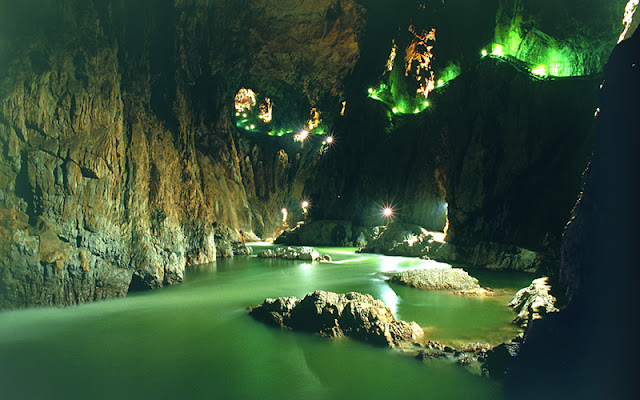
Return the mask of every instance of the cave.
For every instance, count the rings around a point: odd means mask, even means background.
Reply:
[[[323,398],[413,396],[444,398],[632,398],[634,391],[634,314],[637,176],[640,43],[638,0],[487,0],[399,0],[392,4],[378,0],[22,0],[0,0],[0,394],[4,398]],[[359,328],[343,310],[372,310]],[[247,306],[266,323],[288,329],[273,329],[248,318]],[[306,300],[314,299],[321,322],[313,322]],[[389,353],[358,342],[394,347]]]

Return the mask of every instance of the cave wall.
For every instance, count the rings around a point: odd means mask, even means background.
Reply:
[[[379,209],[389,203],[396,209],[396,220],[442,231],[448,219],[448,240],[461,246],[473,246],[481,241],[506,243],[559,255],[561,234],[579,191],[582,172],[591,154],[595,127],[596,95],[604,62],[620,35],[626,1],[604,3],[585,1],[562,2],[503,0],[470,4],[459,1],[426,1],[424,8],[403,2],[404,13],[368,3],[368,16],[376,22],[388,17],[398,27],[383,32],[367,30],[362,42],[364,60],[358,64],[347,89],[349,104],[345,118],[336,122],[339,146],[326,182],[340,182],[335,192],[319,191],[316,196],[328,205],[315,214],[319,219],[355,219],[358,225],[384,224]],[[453,61],[460,66],[461,75],[429,95],[430,108],[418,114],[393,114],[390,105],[365,97],[367,88],[391,80],[386,78],[385,64],[393,37],[400,50],[396,60],[403,58],[402,50],[412,36],[406,28],[413,23],[418,30],[436,28],[432,62],[437,78],[439,70]],[[531,67],[525,59],[481,57],[480,49],[491,49],[491,43],[507,43],[503,36],[513,27],[523,38],[532,32],[550,37],[558,48],[568,47],[582,58],[573,61],[572,77],[540,79],[527,71]],[[473,22],[484,21],[463,26],[458,22],[465,16]]]
[[[395,205],[398,219],[440,231],[449,220],[449,240],[465,246],[481,241],[501,241],[538,250],[556,242],[579,186],[579,171],[590,150],[595,78],[537,81],[510,66],[479,58],[479,48],[494,41],[515,24],[523,35],[534,29],[590,54],[582,73],[597,73],[604,51],[618,37],[624,0],[584,12],[594,1],[573,0],[566,5],[572,12],[555,13],[557,3],[507,0],[469,4],[461,0],[401,1],[393,6],[373,0],[229,0],[127,1],[28,0],[0,6],[0,196],[2,251],[0,308],[39,304],[70,304],[126,294],[131,280],[150,288],[181,281],[186,266],[215,260],[215,225],[272,237],[282,228],[282,207],[290,210],[291,222],[301,219],[300,200],[311,200],[311,219],[348,219],[359,225],[380,225],[380,206]],[[392,39],[405,46],[410,23],[419,29],[438,28],[434,68],[459,64],[463,74],[440,92],[432,92],[433,107],[419,115],[394,116],[386,106],[365,97],[367,88],[376,83],[385,65]],[[287,136],[274,137],[235,128],[233,97],[242,86],[274,101],[274,126],[301,128],[313,106],[321,109],[324,122],[337,141],[329,151],[319,151],[322,138],[315,134],[304,146]],[[345,115],[339,116],[342,101],[348,101]]]
[[[265,144],[258,138],[237,132],[233,118],[233,99],[239,88],[251,83],[253,89],[270,95],[283,114],[290,105],[292,118],[307,116],[311,105],[339,104],[342,82],[357,60],[361,10],[351,1],[186,1],[166,2],[84,1],[68,0],[2,3],[0,37],[0,142],[2,146],[0,192],[2,251],[0,308],[34,305],[66,305],[127,294],[133,276],[137,286],[152,288],[182,281],[185,266],[215,261],[214,223],[269,237],[281,229],[283,204],[298,202],[309,174],[321,160],[316,148],[287,145],[282,137]]]

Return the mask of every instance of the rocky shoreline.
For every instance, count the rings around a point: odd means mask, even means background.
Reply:
[[[465,264],[492,270],[509,270],[533,273],[545,271],[548,265],[556,260],[553,255],[535,251],[509,244],[486,241],[481,241],[472,246],[462,245],[444,241],[445,234],[441,232],[431,232],[417,225],[392,222],[385,226],[365,227],[354,226],[350,221],[320,220],[308,222],[284,231],[275,241],[276,244],[283,244],[291,246],[351,246],[359,248],[358,252],[380,254],[394,256],[415,257],[449,263]]]
[[[354,292],[342,294],[317,290],[301,299],[291,297],[269,298],[256,307],[249,307],[249,314],[255,319],[271,326],[312,333],[327,337],[337,337],[344,336],[375,345],[393,348],[421,360],[437,359],[450,361],[463,366],[473,374],[501,379],[505,374],[512,358],[517,356],[523,339],[523,331],[508,341],[495,346],[485,343],[469,343],[454,347],[427,338],[424,331],[417,323],[396,320],[391,311],[381,300],[374,299],[371,295]],[[384,274],[416,288],[435,290],[448,290],[455,294],[492,295],[491,291],[480,287],[477,280],[461,269],[447,268],[433,268]],[[555,298],[549,294],[550,288],[547,277],[533,280],[530,286],[519,291],[508,305],[518,314],[512,322],[524,329],[530,320],[543,318],[546,313],[555,312]]]
[[[278,247],[274,249],[268,249],[261,251],[257,254],[258,258],[278,258],[290,260],[317,261],[326,262],[331,262],[331,257],[326,254],[321,254],[316,250],[310,247]]]

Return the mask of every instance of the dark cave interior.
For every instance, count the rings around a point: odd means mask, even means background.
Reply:
[[[504,383],[507,398],[529,398],[520,391],[537,367],[553,365],[551,382],[563,396],[615,393],[620,399],[631,393],[631,377],[596,373],[585,367],[566,377],[562,372],[581,364],[583,345],[635,342],[630,328],[617,337],[602,327],[620,324],[633,314],[632,284],[637,274],[630,254],[635,244],[637,160],[639,48],[638,19],[629,20],[625,40],[618,45],[626,1],[458,0],[306,0],[136,1],[26,0],[0,3],[0,223],[1,249],[0,309],[72,304],[127,295],[129,288],[150,289],[181,282],[186,267],[234,254],[208,242],[243,242],[277,237],[284,228],[336,220],[341,234],[313,232],[321,246],[355,246],[358,230],[387,224],[379,209],[393,206],[393,223],[446,233],[446,242],[455,247],[455,261],[482,267],[527,251],[536,256],[535,271],[550,277],[566,308],[529,329],[527,339]],[[617,363],[632,371],[621,350],[597,352],[595,365]],[[247,106],[239,107],[235,97],[243,88],[252,90]],[[598,384],[579,385],[587,377]],[[543,385],[530,398],[546,393]],[[433,252],[419,255],[446,257]]]

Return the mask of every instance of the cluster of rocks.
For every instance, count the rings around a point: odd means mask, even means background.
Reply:
[[[268,249],[261,251],[256,255],[260,258],[280,258],[290,260],[317,261],[331,262],[331,257],[326,254],[322,254],[310,247],[278,247],[274,249]]]
[[[449,291],[454,294],[467,295],[476,295],[481,296],[495,294],[489,289],[482,288],[476,278],[472,277],[463,269],[446,267],[448,268],[429,268],[415,269],[398,272],[386,272],[382,274],[390,277],[389,281],[395,283],[426,290],[444,290]]]
[[[517,315],[513,322],[525,328],[532,320],[541,319],[546,314],[559,311],[555,306],[556,298],[550,294],[551,287],[547,277],[543,277],[538,279],[533,280],[530,286],[519,290],[508,305],[513,308]]]
[[[316,291],[300,299],[293,297],[286,297],[275,299],[267,299],[260,305],[250,309],[250,315],[256,319],[271,325],[309,332],[331,337],[346,336],[362,341],[382,346],[395,347],[407,342],[417,342],[424,336],[424,332],[416,322],[408,322],[396,320],[391,311],[381,300],[374,299],[371,295],[352,292],[344,294],[322,291]]]
[[[471,265],[493,270],[511,270],[529,272],[535,272],[544,269],[544,265],[549,263],[548,255],[508,244],[491,242],[480,242],[473,246],[462,246],[446,242],[420,226],[393,222],[385,227],[378,227],[379,234],[373,236],[359,252],[374,253],[396,256],[419,257],[444,262]]]

